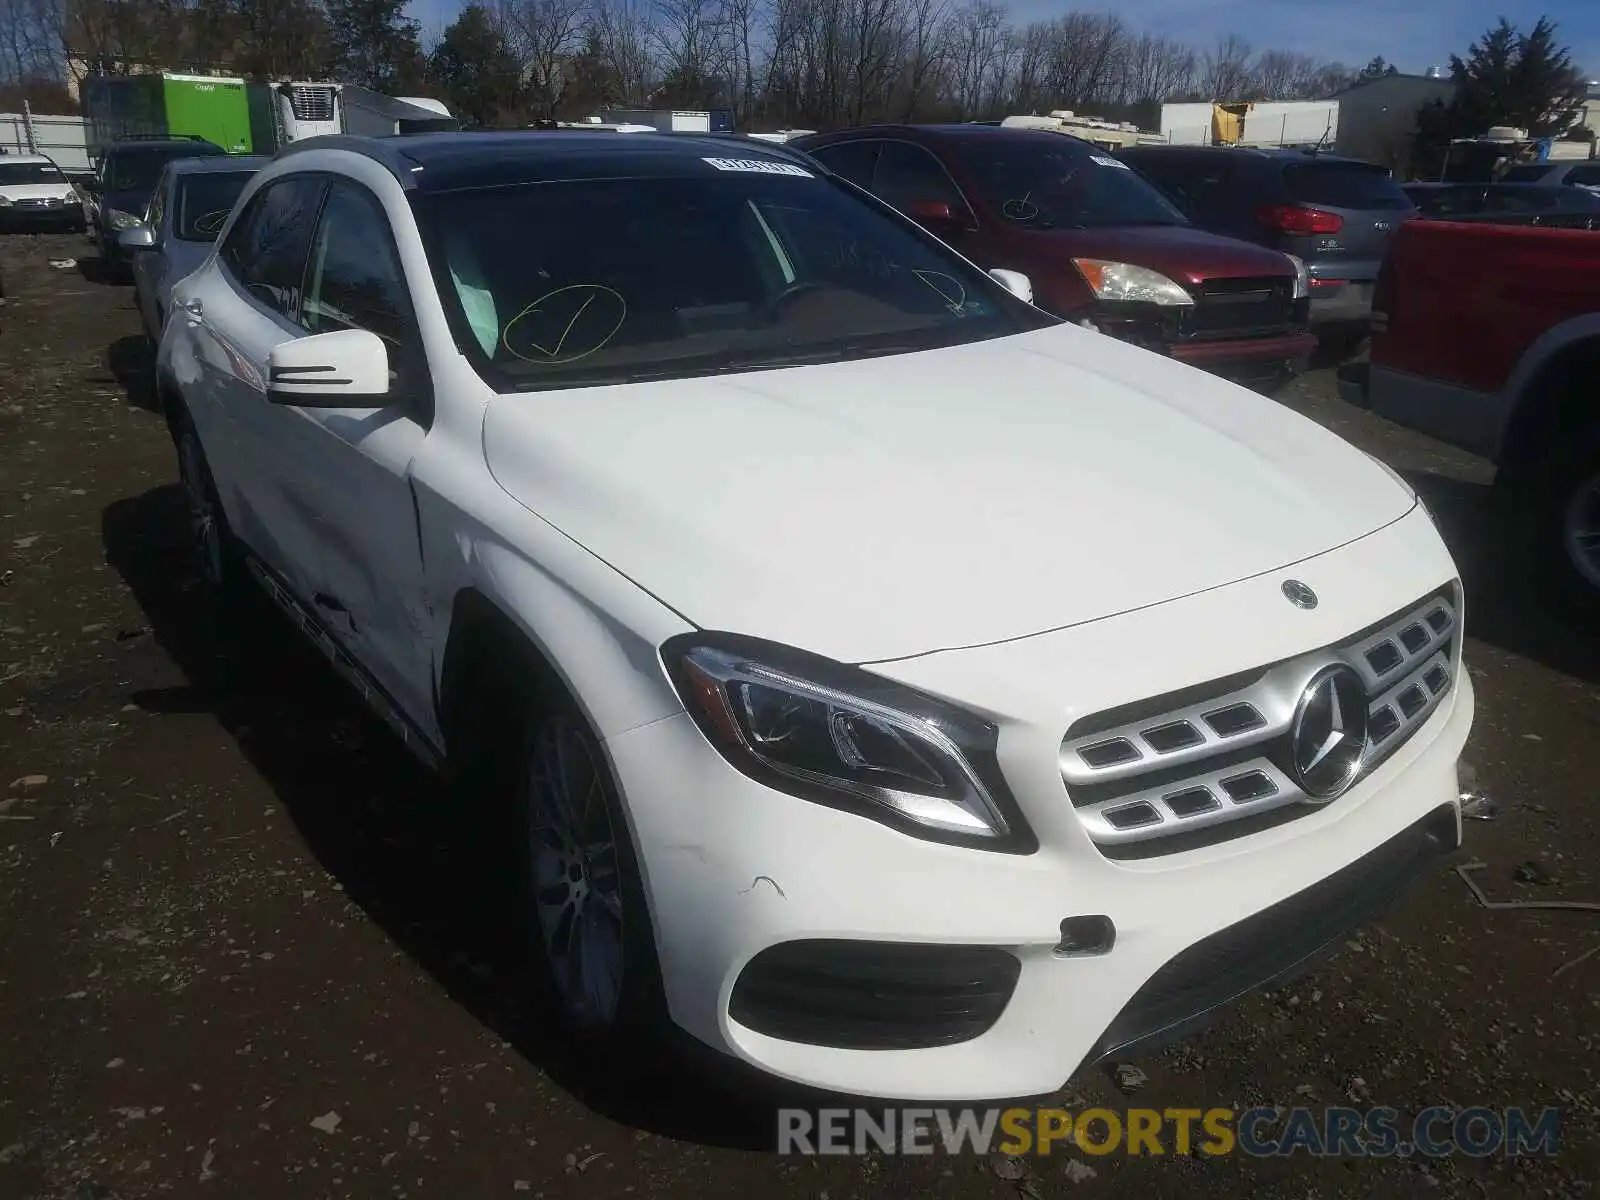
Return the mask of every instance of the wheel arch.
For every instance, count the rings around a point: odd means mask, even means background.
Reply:
[[[686,628],[680,620],[640,593],[633,597],[656,610],[643,622],[603,613],[590,601],[520,558],[496,566],[487,576],[502,587],[485,586],[485,580],[465,581],[452,597],[436,685],[435,708],[447,758],[471,749],[475,727],[508,699],[507,691],[523,693],[538,687],[560,688],[603,740],[682,709],[659,662],[658,647],[665,638]]]
[[[1567,435],[1600,422],[1600,405],[1579,385],[1586,377],[1592,380],[1600,366],[1600,314],[1591,314],[1568,321],[1547,332],[1525,353],[1506,389],[1513,402],[1496,458],[1502,468],[1514,473],[1538,462],[1549,448],[1560,443]]]

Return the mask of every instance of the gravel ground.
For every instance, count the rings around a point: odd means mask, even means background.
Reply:
[[[538,1006],[488,938],[469,857],[441,814],[436,786],[316,663],[269,626],[245,653],[220,653],[187,559],[172,449],[150,405],[148,368],[129,289],[104,284],[79,237],[9,237],[0,248],[9,294],[0,326],[0,1198],[493,1196],[977,1197],[1140,1194],[1183,1197],[1581,1196],[1600,1178],[1600,954],[1555,973],[1600,944],[1600,917],[1582,913],[1485,911],[1446,865],[1422,879],[1401,906],[1290,991],[1242,1002],[1209,1032],[1137,1064],[1149,1079],[1130,1101],[1102,1071],[1083,1072],[1063,1096],[1069,1106],[1388,1105],[1410,1113],[1432,1104],[1565,1108],[1560,1153],[1552,1159],[1338,1160],[1054,1155],[1020,1164],[962,1157],[785,1159],[771,1153],[771,1108],[676,1070],[599,1068],[547,1033]],[[1283,398],[1411,476],[1454,546],[1468,585],[1469,656],[1481,707],[1467,759],[1503,814],[1469,826],[1464,854],[1488,863],[1482,882],[1493,896],[1600,900],[1600,830],[1594,783],[1600,756],[1600,645],[1591,632],[1556,625],[1501,567],[1484,465],[1339,404],[1329,372],[1314,372]],[[1551,882],[1519,883],[1516,868],[1533,859]]]

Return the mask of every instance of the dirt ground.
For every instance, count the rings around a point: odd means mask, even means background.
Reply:
[[[1447,864],[1420,881],[1401,907],[1288,992],[1249,999],[1203,1035],[1139,1063],[1149,1082],[1130,1099],[1100,1070],[1072,1080],[1065,1103],[1200,1108],[1273,1104],[1565,1108],[1560,1152],[1551,1159],[1338,1160],[1054,1155],[1023,1164],[972,1158],[782,1158],[770,1151],[776,1123],[769,1106],[680,1070],[599,1068],[553,1037],[487,934],[471,857],[454,835],[437,787],[322,668],[267,622],[256,645],[228,652],[215,637],[188,559],[171,445],[151,406],[147,363],[130,289],[104,283],[82,238],[14,236],[0,245],[9,298],[0,313],[0,1200],[177,1197],[761,1197],[863,1198],[1147,1195],[1152,1197],[1592,1196],[1600,1171],[1600,958],[1600,915],[1484,910]],[[1483,885],[1496,898],[1600,900],[1600,637],[1547,619],[1502,567],[1481,464],[1340,405],[1328,372],[1313,373],[1284,398],[1409,474],[1453,544],[1468,584],[1469,659],[1481,704],[1468,758],[1502,815],[1470,826],[1462,856],[1487,862]],[[1518,882],[1516,869],[1538,859],[1551,882]]]

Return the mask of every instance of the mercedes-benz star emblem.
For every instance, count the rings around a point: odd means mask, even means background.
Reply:
[[[1298,608],[1309,610],[1317,607],[1318,601],[1317,595],[1307,584],[1295,579],[1284,580],[1282,587],[1282,591],[1285,597]]]
[[[1367,739],[1369,710],[1365,687],[1357,671],[1345,664],[1336,664],[1319,671],[1307,685],[1297,705],[1289,733],[1290,752],[1295,777],[1308,799],[1316,803],[1328,802],[1350,788],[1361,770]]]
[[[1376,232],[1387,232],[1391,230],[1392,226],[1390,222],[1383,220],[1374,221],[1373,227]]]

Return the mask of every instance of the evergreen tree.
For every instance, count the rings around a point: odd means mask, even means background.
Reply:
[[[518,104],[521,83],[519,67],[501,30],[485,6],[474,4],[465,7],[444,33],[429,61],[429,74],[443,88],[451,110],[471,125],[492,126],[501,123]]]
[[[388,94],[403,93],[420,84],[425,72],[425,61],[420,48],[418,23],[404,15],[408,0],[326,0],[332,47],[333,71],[341,82],[351,83]]]

